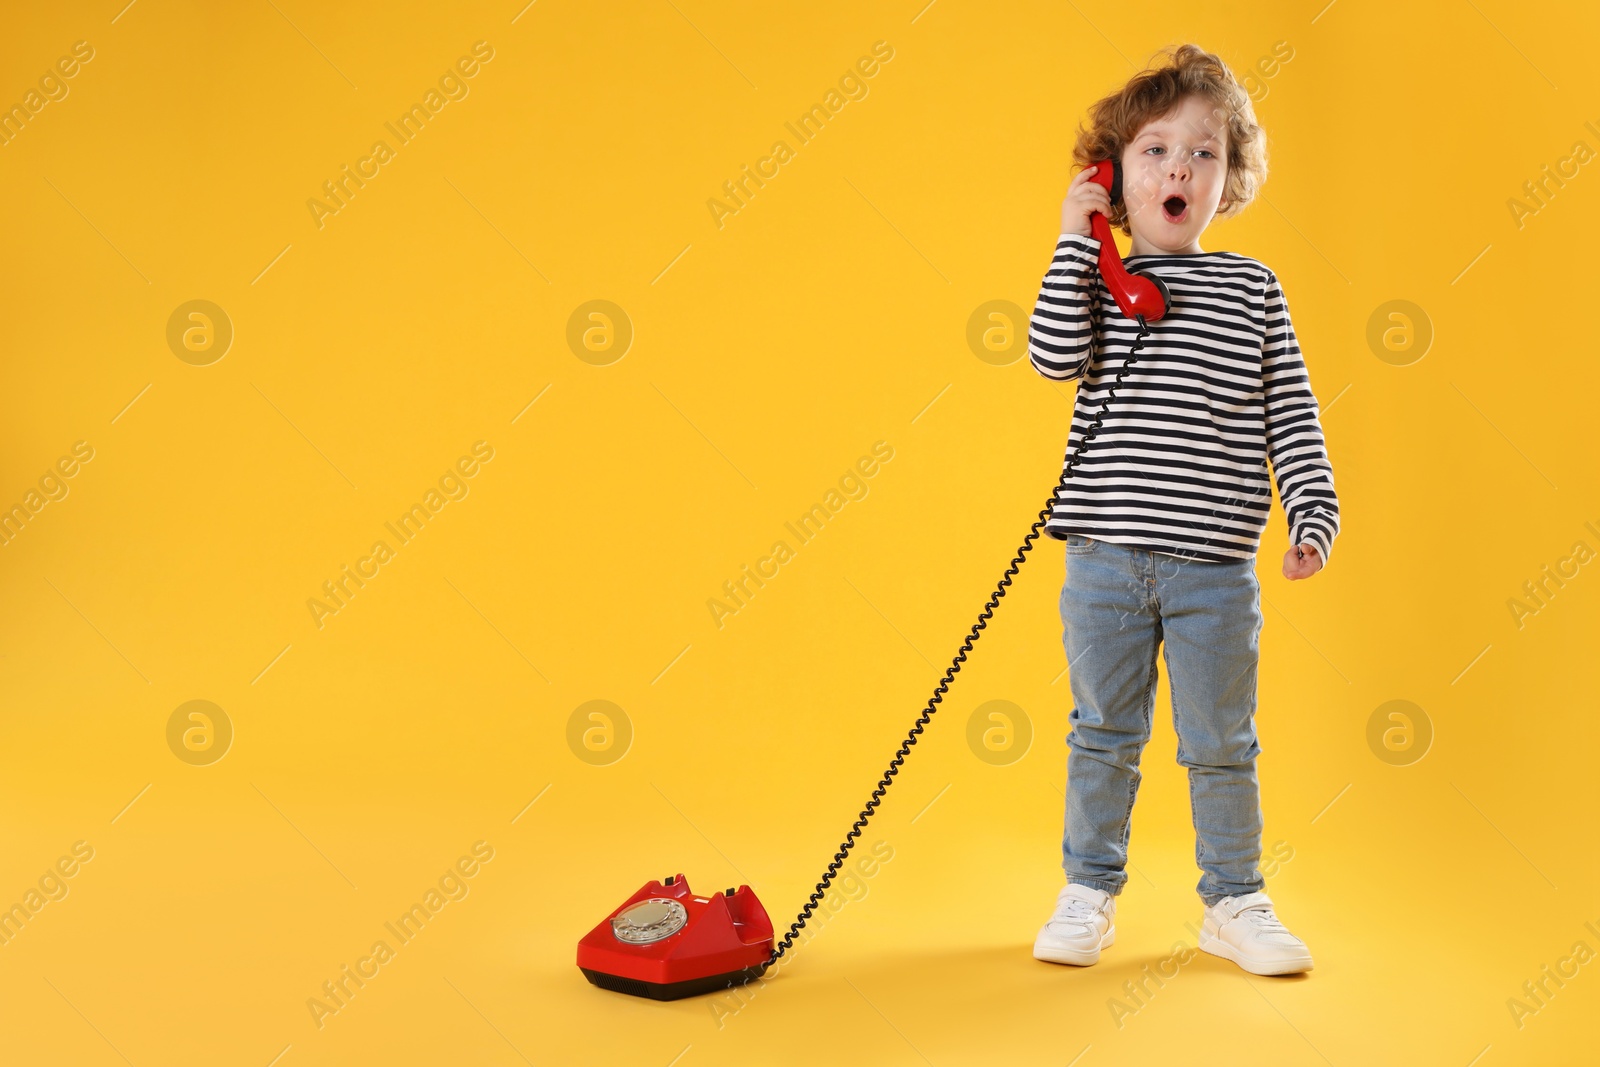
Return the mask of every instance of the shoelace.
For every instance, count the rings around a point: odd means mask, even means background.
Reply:
[[[1271,904],[1265,903],[1258,903],[1246,907],[1237,914],[1237,918],[1244,918],[1260,929],[1266,931],[1288,933],[1287,929],[1276,916]]]
[[[1056,914],[1052,916],[1051,923],[1080,923],[1087,924],[1091,923],[1098,910],[1091,902],[1078,898],[1072,898],[1059,906]]]

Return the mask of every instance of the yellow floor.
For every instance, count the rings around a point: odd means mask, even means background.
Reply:
[[[1583,325],[1600,188],[1573,142],[1594,146],[1594,11],[1566,3],[1527,19],[1509,5],[992,6],[667,4],[241,5],[112,3],[13,12],[0,39],[0,98],[25,108],[0,150],[7,233],[0,507],[14,517],[0,544],[0,1005],[0,1063],[98,1065],[591,1064],[1435,1064],[1458,1067],[1595,1063],[1600,994],[1596,797],[1594,347]],[[1188,38],[1219,51],[1249,79],[1274,160],[1263,201],[1205,238],[1268,263],[1283,281],[1323,413],[1345,524],[1325,573],[1290,584],[1277,505],[1258,558],[1265,603],[1259,727],[1269,893],[1317,962],[1304,977],[1260,979],[1193,949],[1199,873],[1163,680],[1114,945],[1088,970],[1037,963],[1029,948],[1058,891],[1069,684],[1060,638],[1061,543],[1045,540],[1029,559],[862,841],[893,857],[834,895],[815,935],[744,996],[653,1003],[591,988],[574,963],[577,940],[648,879],[681,873],[703,891],[749,883],[787,928],[1057,480],[1073,388],[1040,379],[1018,346],[1053,244],[1078,116],[1160,45]],[[763,186],[727,193],[782,140],[797,141]],[[801,142],[787,128],[838,88],[825,129]],[[1384,333],[1391,302],[1407,301],[1406,337]],[[429,918],[402,940],[390,928],[419,904]],[[802,540],[790,529],[817,505],[828,521]]]

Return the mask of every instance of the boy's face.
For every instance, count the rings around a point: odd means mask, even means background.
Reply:
[[[1199,237],[1218,210],[1227,172],[1225,114],[1206,98],[1189,95],[1170,115],[1147,122],[1124,149],[1122,157],[1123,191],[1133,238],[1132,254],[1199,252]]]

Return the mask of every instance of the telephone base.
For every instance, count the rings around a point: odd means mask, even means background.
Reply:
[[[580,968],[585,977],[595,986],[616,992],[663,1001],[667,1001],[716,992],[755,980],[767,970],[768,964],[762,964],[720,974],[668,983],[655,983],[613,975],[587,968]]]
[[[695,895],[681,873],[646,883],[578,942],[576,962],[590,984],[609,991],[664,1001],[723,991],[759,978],[773,962],[773,927],[764,907],[747,884],[705,896]]]

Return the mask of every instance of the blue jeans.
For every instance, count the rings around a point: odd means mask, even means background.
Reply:
[[[1196,888],[1205,904],[1265,888],[1259,864],[1263,823],[1254,758],[1260,751],[1254,726],[1261,616],[1254,558],[1225,563],[1195,560],[1070,533],[1066,539],[1066,575],[1060,601],[1072,699],[1062,863],[1068,881],[1119,894],[1125,885],[1131,813],[1140,780],[1139,757],[1150,736],[1157,678],[1157,647],[1162,646],[1171,691],[1178,763],[1188,770],[1197,862],[1203,873]]]

